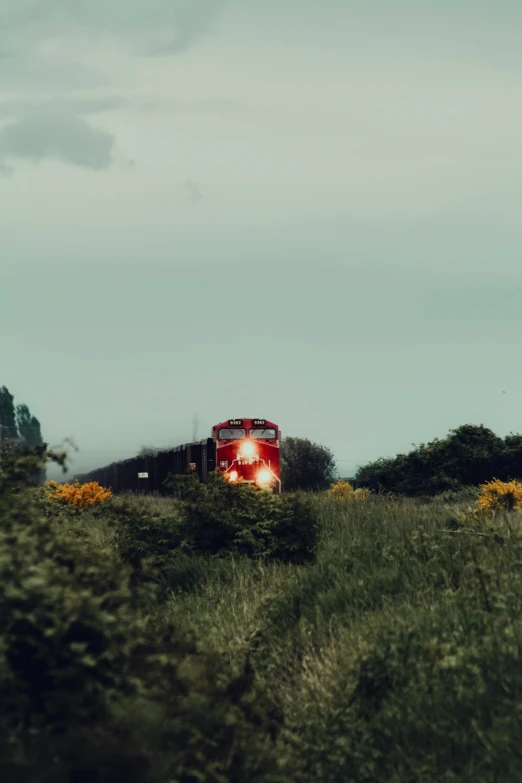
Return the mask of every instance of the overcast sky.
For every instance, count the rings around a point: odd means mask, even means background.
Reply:
[[[341,475],[353,475],[357,464],[406,450],[464,423],[486,424],[500,435],[522,431],[521,385],[522,291],[522,49],[520,45],[522,6],[519,1],[443,0],[29,0],[0,0],[0,381],[41,420],[44,437],[54,445],[71,435],[80,449],[71,466],[79,471],[136,454],[142,445],[169,446],[192,439],[194,411],[199,416],[198,439],[208,435],[212,424],[230,417],[261,416],[278,422],[284,434],[308,437],[333,449]]]

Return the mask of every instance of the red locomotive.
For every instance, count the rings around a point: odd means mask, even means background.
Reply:
[[[279,444],[280,440],[280,432],[277,425],[265,419],[231,419],[216,425],[212,429],[212,436],[216,444],[216,470],[223,472],[228,480],[249,484],[276,492],[281,492]]]

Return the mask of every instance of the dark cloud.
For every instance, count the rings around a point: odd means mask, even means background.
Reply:
[[[57,159],[67,163],[94,170],[108,169],[112,162],[112,155],[115,139],[113,135],[90,125],[85,119],[71,112],[46,109],[35,110],[4,126],[0,131],[0,167],[8,168],[6,160],[14,158],[31,160],[37,162],[47,158]]]

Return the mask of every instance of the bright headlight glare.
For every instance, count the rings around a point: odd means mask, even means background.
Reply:
[[[236,481],[238,477],[238,472],[234,470],[233,470],[229,473],[227,474],[230,481]]]
[[[265,469],[261,469],[257,474],[257,482],[261,484],[265,484],[271,481],[271,474],[269,470]]]
[[[240,452],[242,456],[246,456],[248,457],[255,456],[255,448],[252,442],[247,440],[242,444],[240,448]]]

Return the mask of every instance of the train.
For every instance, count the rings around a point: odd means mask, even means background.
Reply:
[[[74,477],[81,483],[96,481],[103,486],[110,487],[115,494],[126,492],[141,492],[153,494],[170,494],[165,482],[169,475],[178,475],[191,471],[196,472],[201,482],[206,483],[211,473],[215,471],[223,473],[225,479],[231,482],[245,484],[275,493],[281,493],[280,449],[281,433],[276,423],[261,418],[235,418],[218,423],[212,427],[210,437],[200,441],[184,444],[169,450],[153,452],[115,463]]]

